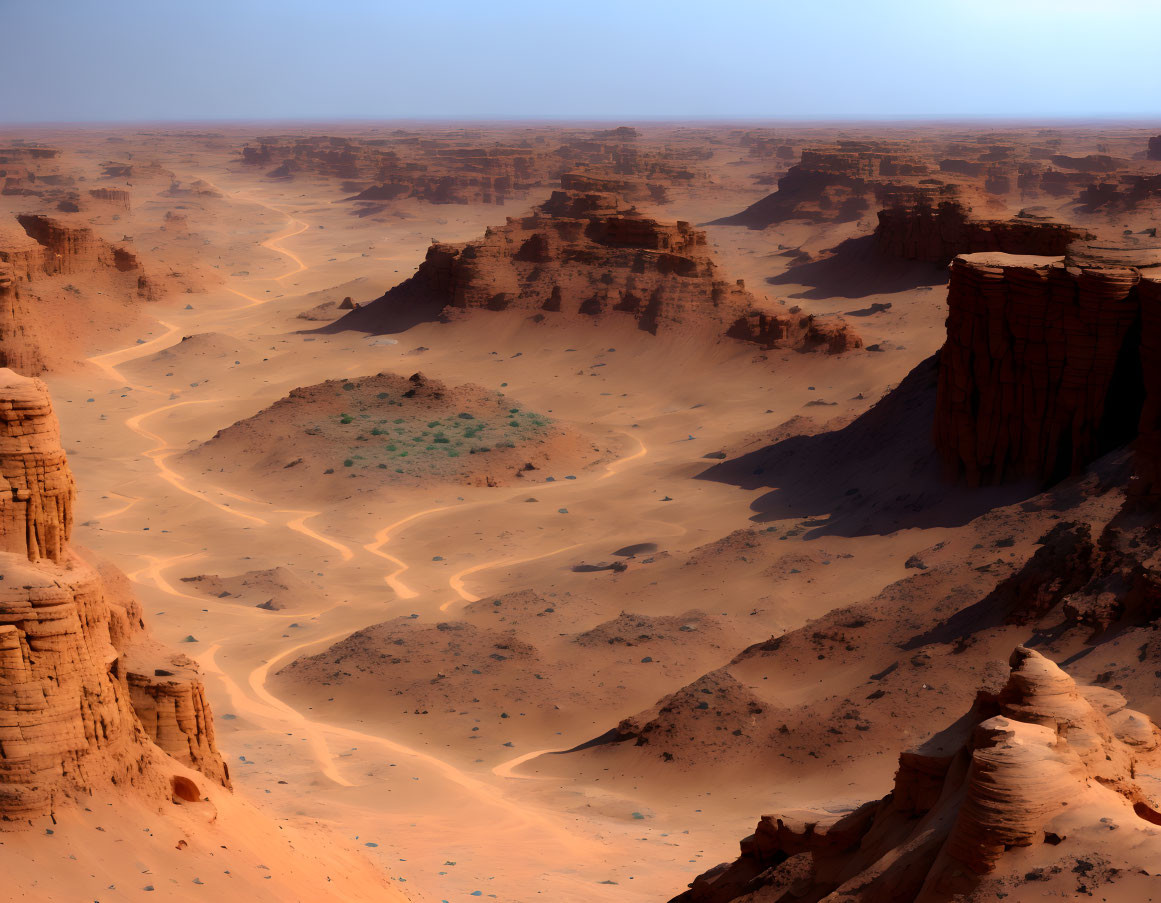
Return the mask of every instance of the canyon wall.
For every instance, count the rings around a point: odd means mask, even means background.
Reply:
[[[952,262],[948,298],[947,340],[940,354],[940,372],[934,438],[949,475],[975,485],[1023,479],[1052,482],[1077,472],[1100,455],[1131,440],[1138,432],[1144,398],[1161,394],[1161,382],[1146,382],[1142,367],[1142,348],[1155,344],[1158,338],[1144,333],[1144,300],[1155,297],[1160,271],[1132,264],[1153,263],[1154,252],[1079,250],[1067,258],[1025,257],[1003,254],[967,254]]]
[[[76,363],[85,350],[89,329],[114,328],[137,316],[138,304],[155,300],[159,294],[134,252],[106,241],[86,226],[44,215],[19,215],[13,224],[0,228],[0,364],[30,376]],[[79,277],[78,286],[69,277]]]
[[[155,679],[129,673],[125,650],[145,641],[138,608],[121,586],[107,586],[102,574],[69,547],[76,491],[46,387],[42,382],[0,369],[0,582],[0,820],[19,821],[45,814],[103,784],[167,799],[172,792],[172,774],[152,735],[166,751],[178,751],[183,737],[190,754],[176,757],[228,787],[227,769],[213,745],[212,720],[200,684],[193,673],[174,690],[146,688]],[[172,696],[172,705],[146,707],[142,702]],[[143,728],[142,715],[153,729]]]
[[[971,208],[959,200],[941,200],[921,196],[905,202],[895,202],[878,212],[878,222],[875,232],[876,246],[889,256],[947,264],[958,254],[993,252],[1026,255],[1063,256],[1071,242],[1093,238],[1087,231],[1066,224],[1024,216],[1005,219],[977,219],[972,216]]]

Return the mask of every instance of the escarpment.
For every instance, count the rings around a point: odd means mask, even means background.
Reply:
[[[1063,256],[1072,242],[1094,238],[1090,232],[1070,225],[1025,214],[1010,218],[975,218],[970,206],[954,192],[898,192],[886,198],[887,206],[878,212],[878,222],[875,232],[876,245],[882,253],[890,256],[948,264],[956,255],[986,252],[999,252],[1022,255]]]
[[[14,225],[0,228],[0,364],[29,375],[65,368],[81,359],[92,330],[120,327],[136,316],[141,303],[155,300],[158,293],[133,250],[109,243],[95,234],[92,229],[46,215],[18,215]],[[109,201],[115,204],[127,203],[127,193],[110,190]]]
[[[1102,454],[1133,439],[1140,429],[1156,431],[1152,412],[1142,421],[1143,407],[1155,413],[1161,386],[1151,360],[1145,368],[1145,350],[1157,344],[1154,309],[1161,281],[1161,252],[1134,248],[1101,248],[1076,246],[1065,259],[997,254],[964,254],[953,261],[948,296],[947,340],[941,352],[934,438],[949,474],[973,485],[1025,479],[1054,482],[1076,472]]]
[[[877,186],[896,177],[919,176],[929,173],[930,165],[912,156],[906,147],[892,142],[867,143],[847,141],[836,145],[803,150],[800,161],[778,180],[778,190],[735,215],[717,220],[713,225],[737,225],[758,229],[793,219],[802,219],[814,222],[846,222],[857,220],[871,209]]]
[[[147,676],[133,672],[135,651],[150,645],[141,625],[139,608],[117,580],[111,584],[69,546],[76,489],[60,441],[56,419],[44,383],[0,369],[0,613],[0,818],[7,821],[25,820],[48,813],[101,787],[130,788],[159,800],[170,797],[176,765],[164,752],[229,787],[228,771],[214,747],[211,715],[192,667],[171,683],[155,684],[156,665]],[[159,647],[151,649],[151,663],[173,662]]]
[[[1075,857],[1107,856],[1117,860],[1109,878],[1115,883],[1121,871],[1156,876],[1155,856],[1161,849],[1161,813],[1152,778],[1161,764],[1160,733],[1147,716],[1129,709],[1124,698],[1112,690],[1078,685],[1053,662],[1022,646],[1011,654],[1009,679],[998,694],[981,693],[969,714],[916,749],[900,755],[892,792],[837,817],[821,811],[762,816],[754,834],[741,841],[741,857],[700,875],[673,903],[727,903],[738,898],[755,903],[788,903],[793,900],[856,900],[860,903],[932,903],[975,893],[1009,894],[1027,883],[1040,890],[1058,889],[1052,875],[1072,876]],[[1115,847],[1108,847],[1110,824],[1119,832]]]
[[[741,282],[724,279],[708,247],[706,234],[685,222],[665,223],[643,215],[614,194],[561,189],[526,217],[508,219],[504,226],[487,230],[484,238],[461,245],[434,243],[416,274],[373,303],[351,313],[327,329],[383,330],[468,309],[524,311],[538,318],[623,319],[652,334],[681,332],[715,338],[727,336],[773,348],[824,349],[835,353],[861,347],[861,341],[841,320],[825,321],[791,309],[763,307]]]

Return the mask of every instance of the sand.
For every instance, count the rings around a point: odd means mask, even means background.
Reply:
[[[542,754],[576,747],[722,665],[746,647],[841,606],[870,598],[907,574],[907,557],[961,535],[954,521],[928,521],[861,535],[813,535],[810,518],[828,513],[810,492],[698,478],[719,460],[765,446],[773,436],[815,432],[857,418],[943,342],[942,269],[913,261],[870,272],[862,291],[792,269],[777,247],[829,247],[874,225],[789,222],[761,232],[730,225],[709,232],[721,267],[751,288],[825,314],[844,314],[869,344],[886,343],[885,353],[802,354],[689,335],[658,338],[620,324],[542,323],[486,310],[390,336],[310,332],[346,295],[366,304],[415,271],[431,239],[465,241],[544,198],[548,189],[498,204],[441,205],[399,200],[386,215],[352,216],[327,178],[270,179],[236,161],[242,132],[199,144],[179,133],[151,139],[148,151],[184,185],[202,182],[209,193],[174,199],[162,195],[168,177],[134,187],[136,208],[107,229],[134,233],[147,267],[181,269],[199,290],[169,293],[126,328],[93,333],[82,364],[47,375],[81,493],[76,540],[110,558],[129,574],[153,632],[201,664],[239,802],[294,830],[325,826],[330,841],[366,857],[413,900],[649,900],[666,899],[707,867],[728,857],[760,811],[832,798],[834,780],[819,773],[781,784],[743,766],[720,783],[711,771],[636,761],[621,776],[599,761]],[[502,393],[597,447],[490,486],[473,479],[384,480],[338,462],[331,473],[288,482],[279,466],[239,468],[198,450],[219,431],[262,412],[297,387],[418,371],[443,383]],[[717,182],[679,190],[658,214],[701,223],[738,211],[770,190],[751,183],[763,165],[720,154],[706,168]],[[903,738],[896,732],[842,774],[840,794],[858,802],[879,793]],[[102,157],[101,134],[49,135],[89,167]],[[124,886],[115,852],[93,847],[84,853]],[[195,875],[159,853],[149,868],[183,883]],[[359,631],[370,637],[337,663],[327,649]],[[398,639],[409,653],[387,677],[377,664]],[[753,547],[739,532],[757,528],[789,537]],[[162,213],[180,206],[188,228],[159,231]],[[326,679],[327,669],[373,670],[366,679]],[[458,625],[461,645],[447,645],[438,625]],[[77,814],[68,832],[84,831],[90,816]],[[230,893],[262,894],[258,880]],[[290,857],[278,879],[293,887]]]

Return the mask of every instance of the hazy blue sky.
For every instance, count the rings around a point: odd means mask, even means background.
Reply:
[[[0,0],[0,122],[158,120],[405,118],[668,118],[1091,117],[1128,117],[1161,113],[1161,72],[1157,69],[1161,0],[665,0],[471,0],[315,0]]]

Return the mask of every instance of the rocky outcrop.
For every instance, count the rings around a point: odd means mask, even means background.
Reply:
[[[0,365],[33,375],[75,362],[70,357],[80,358],[82,331],[77,324],[90,323],[97,328],[116,325],[136,315],[136,303],[154,301],[159,294],[134,252],[103,240],[88,227],[44,215],[19,215],[15,226],[0,229]],[[84,276],[83,289],[74,284],[70,277]],[[73,316],[83,310],[84,317]]]
[[[43,385],[35,381],[18,379],[9,370],[2,385],[3,394],[0,400],[0,551],[21,555],[31,562],[48,559],[59,564],[63,558],[72,527],[72,510],[76,496],[75,486],[59,437],[59,432],[49,399]]]
[[[791,168],[778,182],[778,190],[737,214],[714,221],[713,225],[739,225],[758,230],[787,220],[802,219],[814,222],[846,222],[858,219],[871,209],[876,187],[897,178],[923,175],[930,169],[924,162],[913,157],[904,146],[887,143],[866,144],[855,142],[841,142],[837,145],[803,150],[800,162]]]
[[[913,193],[905,201],[900,199],[879,211],[875,233],[876,245],[882,253],[899,258],[947,263],[958,254],[994,252],[1022,255],[1063,256],[1072,242],[1094,238],[1087,231],[1066,224],[1025,215],[1007,219],[978,219],[973,217],[971,207],[958,198],[942,199],[939,194],[921,193],[917,196]]]
[[[649,333],[679,332],[738,338],[768,347],[819,348],[838,352],[861,346],[861,341],[840,321],[825,323],[797,310],[765,310],[740,282],[723,278],[707,246],[706,234],[685,222],[664,223],[643,215],[611,193],[561,190],[523,219],[509,218],[503,226],[488,230],[482,239],[462,245],[433,243],[416,275],[371,304],[348,315],[331,329],[381,329],[426,308],[428,318],[468,309],[526,311],[541,319],[552,316],[628,319]]]
[[[73,177],[63,172],[60,163],[61,151],[55,148],[35,145],[15,145],[0,148],[0,195],[13,196],[40,197],[47,201],[60,196],[62,190],[73,184]]]
[[[329,136],[291,137],[270,136],[242,148],[242,163],[251,166],[268,168],[267,177],[289,179],[302,172],[362,184],[362,189],[352,200],[372,202],[411,198],[442,204],[503,203],[559,175],[558,162],[531,148],[469,145],[461,145],[451,140],[409,141],[405,139],[365,139]]]
[[[1128,160],[1103,154],[1091,154],[1080,157],[1059,154],[1050,156],[1051,163],[1061,169],[1089,173],[1107,173],[1121,169],[1128,165]]]
[[[1114,180],[1088,183],[1076,196],[1076,202],[1085,213],[1114,213],[1138,210],[1142,208],[1152,209],[1161,204],[1161,175],[1136,173],[1122,175]]]
[[[1148,141],[1146,154],[1147,159],[1156,161],[1161,160],[1161,135],[1150,137]]]
[[[8,274],[0,272],[0,363],[22,373],[41,373],[46,367],[38,342],[33,337],[34,330],[32,313],[15,280]]]
[[[1042,880],[1037,866],[1050,868],[1071,850],[1062,844],[1074,835],[1107,830],[1111,823],[1123,832],[1119,866],[1156,874],[1153,859],[1161,849],[1160,805],[1143,776],[1161,766],[1158,745],[1161,734],[1146,715],[1128,709],[1124,698],[1111,690],[1079,686],[1051,660],[1020,646],[1011,656],[1009,681],[997,695],[982,693],[969,715],[916,750],[901,754],[892,793],[839,817],[808,813],[763,816],[754,834],[742,841],[740,858],[702,874],[673,903],[725,903],[737,899],[758,903],[830,899],[877,903],[918,903],[989,891]],[[1072,842],[1073,853],[1090,854],[1093,845],[1082,840]]]
[[[1135,437],[1145,397],[1161,392],[1161,384],[1146,384],[1142,364],[1143,333],[1143,299],[1155,293],[1157,280],[1144,265],[1161,262],[1161,255],[1133,248],[1120,250],[1076,246],[1068,258],[1024,257],[1002,254],[968,254],[953,260],[948,295],[947,339],[941,354],[934,438],[949,475],[974,485],[1024,479],[1054,482],[1076,472],[1100,455]]]
[[[42,382],[0,369],[0,621],[0,819],[27,820],[85,795],[98,785],[133,788],[156,798],[168,798],[173,789],[167,761],[143,727],[133,702],[173,695],[174,702],[141,707],[147,718],[155,712],[159,741],[176,752],[178,734],[188,737],[190,754],[178,758],[228,786],[227,770],[213,746],[211,720],[200,685],[192,671],[181,689],[148,689],[144,679],[130,679],[125,660],[126,649],[142,641],[139,609],[69,546],[75,490],[46,388]]]
[[[128,211],[130,208],[130,191],[123,189],[107,188],[103,188],[90,189],[88,193],[91,198],[98,201],[104,202],[116,208]]]
[[[153,669],[151,675],[126,671],[126,678],[134,711],[150,740],[171,757],[225,786],[229,786],[228,770],[217,750],[212,715],[201,683],[191,660],[180,656],[165,662],[167,667]]]
[[[13,270],[17,280],[33,281],[41,276],[67,275],[108,268],[122,272],[141,271],[141,266],[135,255],[125,248],[114,246],[98,238],[90,228],[76,226],[42,215],[19,215],[17,220],[26,233],[41,248],[39,260],[28,260],[29,267]],[[1,251],[0,262],[6,262]]]

